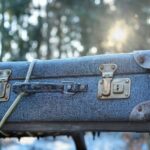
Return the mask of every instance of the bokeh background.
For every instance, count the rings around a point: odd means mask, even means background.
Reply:
[[[76,57],[88,55],[92,55],[106,53],[115,53],[130,52],[134,50],[143,50],[150,49],[150,0],[0,0],[0,61],[9,61],[26,60],[31,61],[34,59],[48,59],[72,57]],[[122,149],[126,150],[149,150],[149,135],[140,133],[102,133],[100,137],[96,136],[94,141],[91,133],[86,133],[85,139],[89,150],[118,150]],[[17,139],[1,139],[0,141],[1,149],[8,149],[15,150],[19,149],[44,150],[71,150],[75,149],[73,141],[71,138],[62,137],[58,137],[54,140],[51,136],[46,138],[42,138],[38,140],[34,138],[23,138],[19,140]]]

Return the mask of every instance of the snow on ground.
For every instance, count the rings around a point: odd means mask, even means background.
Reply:
[[[51,137],[41,138],[37,140],[36,138],[21,138],[20,141],[17,139],[6,139],[1,141],[2,145],[1,150],[75,150],[75,146],[73,141],[71,137],[68,138],[67,136],[59,136],[54,139],[55,138]],[[127,140],[124,139],[122,133],[101,133],[100,137],[97,137],[96,135],[95,139],[93,138],[92,133],[86,133],[85,140],[88,150],[126,150],[128,149]],[[148,145],[146,142],[142,142],[144,143],[140,144],[140,150],[149,150]],[[136,134],[135,135],[136,139],[139,135],[140,138],[140,135]]]

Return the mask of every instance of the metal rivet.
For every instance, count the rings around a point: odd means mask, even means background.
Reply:
[[[138,59],[139,63],[143,64],[145,60],[144,56],[140,56]]]
[[[110,67],[114,70],[115,69],[115,65],[113,65]]]
[[[127,83],[129,83],[129,80],[124,81]]]
[[[102,81],[101,79],[100,84],[103,84],[103,80]]]
[[[125,96],[128,97],[129,96],[128,93],[125,93]]]
[[[104,66],[102,65],[100,65],[100,70],[103,70],[104,68]]]
[[[84,90],[85,88],[84,84],[83,86],[82,84],[80,87],[80,90]]]
[[[8,76],[10,73],[10,71],[8,69],[7,72]]]
[[[67,88],[68,90],[71,89],[71,85],[67,85]]]
[[[142,111],[142,107],[140,105],[138,108],[139,113],[140,112]]]
[[[102,97],[102,93],[101,95],[98,96],[101,97]]]

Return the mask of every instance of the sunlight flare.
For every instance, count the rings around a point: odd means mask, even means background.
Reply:
[[[108,35],[108,39],[113,42],[124,43],[126,41],[128,34],[128,28],[126,24],[121,22],[116,22],[116,23],[110,30]]]
[[[105,48],[109,48],[110,50],[110,51],[114,49],[119,52],[121,52],[122,49],[124,44],[126,43],[129,37],[129,36],[132,32],[131,28],[124,22],[126,21],[119,20],[114,23],[114,24],[108,31],[106,40],[103,44],[103,45]]]

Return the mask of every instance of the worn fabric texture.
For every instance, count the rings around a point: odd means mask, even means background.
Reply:
[[[149,81],[150,83],[149,69],[143,68],[137,64],[132,53],[129,54],[108,54],[96,56],[91,56],[78,58],[57,60],[48,60],[46,61],[38,60],[35,65],[31,78],[30,82],[39,81],[37,82],[59,83],[59,84],[63,81],[72,81],[78,83],[84,84],[88,84],[88,91],[75,94],[76,95],[68,95],[60,93],[38,93],[29,95],[23,98],[18,106],[9,119],[10,122],[16,121],[20,122],[21,121],[129,121],[129,115],[132,110],[138,103],[150,100]],[[101,100],[97,99],[98,82],[101,78],[101,74],[99,70],[100,64],[106,64],[109,63],[117,64],[118,68],[114,75],[114,78],[131,78],[131,94],[129,98],[125,99],[119,99]],[[12,87],[15,82],[23,82],[25,78],[29,66],[29,62],[7,62],[0,64],[0,69],[8,69],[8,68],[12,70],[12,74],[9,81]],[[17,95],[13,91],[11,87],[11,92],[9,100],[6,102],[0,102],[0,117],[1,119]]]

